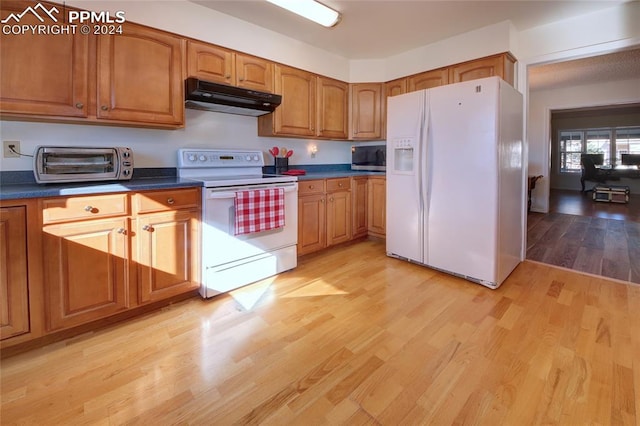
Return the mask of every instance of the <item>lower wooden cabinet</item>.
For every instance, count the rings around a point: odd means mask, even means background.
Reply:
[[[96,220],[43,226],[44,276],[46,329],[50,331],[79,325],[123,311],[129,307],[129,284],[128,237],[128,218],[117,218],[108,220]]]
[[[367,225],[368,235],[384,238],[386,234],[386,178],[374,176],[368,178],[367,187],[368,192],[367,201]]]
[[[0,339],[5,339],[30,332],[28,295],[27,244],[26,211],[25,206],[0,207],[0,263],[2,267],[0,271],[0,321]]]
[[[318,251],[331,246],[369,235],[384,238],[385,234],[386,206],[385,200],[386,196],[385,176],[357,176],[349,178],[338,178],[301,181],[299,185],[298,218],[298,256]]]
[[[198,212],[185,210],[143,215],[137,220],[136,235],[137,240],[135,257],[138,279],[139,299],[141,303],[151,302],[168,298],[198,288],[198,243]]]
[[[34,199],[19,203],[4,201],[0,203],[0,286],[1,295],[0,302],[2,349],[128,311],[146,304],[167,300],[196,290],[200,283],[200,220],[201,188],[165,189],[167,190]]]

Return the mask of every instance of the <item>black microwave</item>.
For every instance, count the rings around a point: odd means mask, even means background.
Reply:
[[[365,145],[363,146],[352,146],[351,153],[352,151],[352,158],[351,169],[354,170],[382,171],[386,171],[386,145]]]

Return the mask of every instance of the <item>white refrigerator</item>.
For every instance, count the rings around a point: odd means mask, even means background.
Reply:
[[[520,93],[497,76],[471,81],[447,85],[388,98],[387,119],[387,183],[386,250],[388,255],[444,271],[491,288],[497,288],[525,257],[526,200],[525,183],[525,154],[523,138],[523,99]]]

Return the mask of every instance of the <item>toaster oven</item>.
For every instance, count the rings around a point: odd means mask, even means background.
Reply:
[[[133,172],[133,154],[130,148],[122,147],[101,148],[95,147],[71,147],[49,146],[38,146],[34,156],[34,170],[35,180],[39,183],[52,183],[119,180],[126,180],[131,179]]]

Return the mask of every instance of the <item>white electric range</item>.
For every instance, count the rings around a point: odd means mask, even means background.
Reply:
[[[298,190],[297,177],[263,174],[264,156],[260,150],[207,149],[195,148],[178,150],[178,177],[202,181],[202,230],[201,253],[202,283],[200,293],[205,298],[214,296],[297,267],[297,194]],[[279,228],[250,234],[235,235],[235,192],[263,188],[284,188],[285,225]]]

